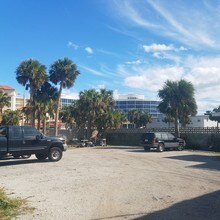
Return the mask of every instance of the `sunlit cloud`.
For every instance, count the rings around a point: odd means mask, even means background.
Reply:
[[[93,54],[93,49],[90,47],[86,47],[85,50],[88,54]]]
[[[130,61],[127,61],[126,64],[131,65],[138,65],[142,63],[141,60],[137,59],[139,60]]]
[[[79,47],[79,46],[70,41],[69,41],[67,45],[67,46],[75,49],[76,51]]]
[[[143,45],[143,48],[145,52],[157,52],[172,51],[178,52],[179,51],[184,51],[188,49],[182,46],[178,48],[176,48],[172,45],[158,44],[154,44],[156,43],[149,45]]]
[[[105,75],[101,72],[93,69],[89,67],[83,65],[79,65],[79,67],[95,75],[99,76],[103,76]]]

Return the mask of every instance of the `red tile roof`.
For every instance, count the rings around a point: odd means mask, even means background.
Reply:
[[[11,90],[13,91],[16,90],[8,86],[2,85],[0,85],[0,90]]]

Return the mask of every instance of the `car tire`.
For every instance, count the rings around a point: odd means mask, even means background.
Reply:
[[[180,151],[184,150],[184,144],[183,143],[179,143],[178,148],[177,146],[178,151]]]
[[[48,157],[50,161],[54,162],[59,161],[62,157],[63,152],[62,151],[60,148],[56,147],[52,147],[49,152],[49,153]]]
[[[37,156],[35,157],[39,160],[44,160],[49,156],[44,154],[39,153],[34,155]]]
[[[31,157],[31,154],[27,154],[20,156],[24,159],[27,159]]]
[[[163,152],[164,150],[164,144],[160,143],[159,142],[157,149],[158,152]]]
[[[148,147],[144,147],[144,149],[146,152],[151,150],[150,149],[149,147]]]

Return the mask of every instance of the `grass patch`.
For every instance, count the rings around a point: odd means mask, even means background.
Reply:
[[[8,220],[19,215],[33,212],[34,208],[28,207],[27,203],[27,199],[17,198],[12,198],[8,196],[7,195],[2,187],[1,189],[0,187],[0,219],[3,220]]]

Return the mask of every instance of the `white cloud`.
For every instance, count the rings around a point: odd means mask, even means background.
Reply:
[[[149,68],[145,66],[146,67],[137,68],[135,72],[134,70],[136,69],[128,70],[126,70],[130,72],[129,76],[125,77],[124,80],[124,84],[129,87],[134,88],[151,91],[157,92],[162,86],[165,81],[169,79],[172,80],[179,80],[183,75],[184,70],[180,67],[168,67],[170,66],[164,67],[159,67]]]
[[[220,35],[220,28],[219,15],[220,1],[209,1],[209,3],[203,1],[199,1],[195,4],[188,1],[176,1],[171,4],[167,4],[167,1],[145,0],[139,4],[135,1],[122,0],[120,1],[114,1],[115,5],[114,10],[118,13],[116,17],[122,19],[126,23],[126,27],[131,26],[143,29],[144,28],[153,33],[159,36],[171,38],[193,48],[207,48],[220,49],[220,45],[218,43]],[[142,37],[146,37],[145,32]]]
[[[75,49],[76,51],[79,47],[79,46],[70,41],[69,41],[67,45],[69,47],[71,47]]]
[[[127,1],[116,1],[118,0],[114,1],[115,5],[115,9],[118,11],[118,15],[121,17],[126,18],[127,21],[132,21],[133,23],[146,28],[158,28],[158,25],[151,22],[144,18],[139,12],[130,2],[126,0]]]
[[[79,99],[79,93],[77,92],[71,92],[70,90],[64,89],[62,93],[61,98],[75,99]]]
[[[105,89],[105,84],[103,83],[104,84],[99,84],[95,87],[101,89]]]
[[[93,54],[93,49],[90,47],[86,47],[85,50],[88,54]]]
[[[127,61],[126,64],[131,65],[138,65],[142,63],[141,60],[137,59],[139,60],[131,61]]]
[[[103,73],[93,69],[89,67],[87,67],[83,65],[78,65],[79,67],[95,75],[100,76],[104,76],[104,74]]]
[[[188,49],[186,48],[182,46],[181,46],[178,48],[174,47],[173,45],[157,44],[153,43],[155,44],[147,45],[143,45],[143,48],[145,52],[151,52],[155,53],[169,51],[173,51],[177,52],[180,51],[184,51]]]
[[[134,90],[136,89],[141,90],[145,93],[151,92],[157,96],[158,89],[161,89],[165,81],[169,80],[176,81],[182,79],[189,81],[194,85],[195,91],[195,95],[198,106],[198,111],[201,115],[207,110],[211,110],[215,107],[218,107],[220,104],[220,63],[220,57],[201,57],[189,56],[186,58],[178,58],[182,60],[180,62],[182,66],[175,64],[171,66],[166,64],[158,66],[149,66],[149,64],[131,65],[119,65],[116,72],[123,77],[123,85],[130,88]]]
[[[150,52],[165,51],[174,50],[174,47],[172,45],[168,45],[168,46],[164,44],[152,44],[150,45],[143,45],[143,50],[144,48],[145,52]]]

